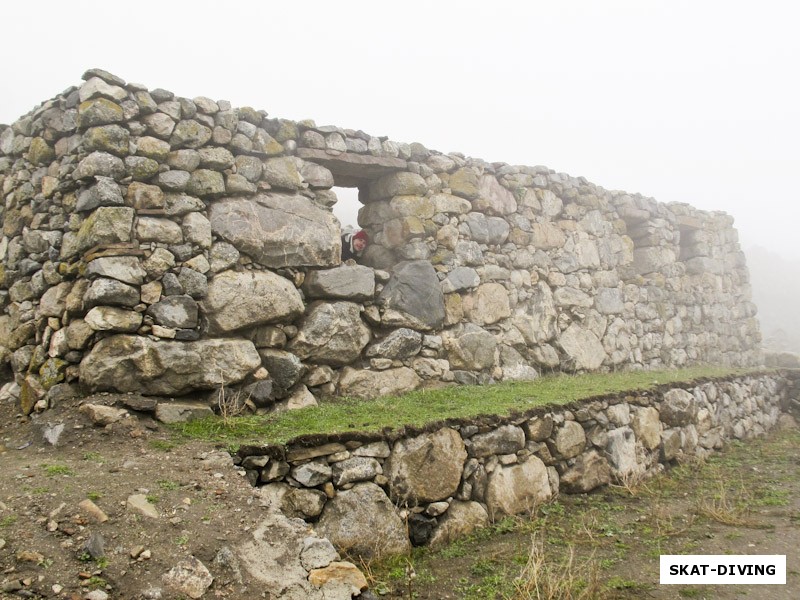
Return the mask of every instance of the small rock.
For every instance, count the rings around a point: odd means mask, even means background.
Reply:
[[[191,598],[196,599],[201,598],[213,582],[213,578],[208,570],[199,560],[194,557],[190,557],[182,561],[161,578],[165,586],[187,595]]]
[[[65,587],[59,584],[54,584],[51,588],[54,594],[58,595],[59,594],[63,591],[64,588]]]
[[[109,596],[105,591],[99,590],[94,590],[83,596],[84,600],[108,600]]]
[[[160,516],[159,511],[149,502],[144,494],[135,494],[128,497],[127,502],[128,507],[148,517],[158,519]]]
[[[368,586],[366,579],[359,569],[351,563],[347,562],[332,562],[326,567],[310,571],[308,580],[311,584],[317,587],[323,587],[327,582],[334,581],[349,584],[360,591],[365,590]]]
[[[42,563],[45,559],[44,555],[40,553],[32,551],[21,551],[17,553],[16,558],[18,562],[23,562]]]
[[[121,420],[129,415],[127,410],[102,405],[92,404],[83,404],[79,410],[88,416],[94,424],[102,426],[111,424]]]
[[[136,559],[144,552],[145,548],[143,545],[139,545],[137,546],[136,546],[130,550],[129,554],[131,558]]]
[[[445,501],[431,503],[427,508],[425,512],[428,516],[434,517],[442,514],[447,511],[449,507],[449,503]]]
[[[53,446],[57,445],[60,437],[64,430],[65,426],[62,422],[61,424],[51,425],[46,426],[43,430],[43,436],[46,441]]]
[[[84,545],[83,549],[85,553],[87,553],[95,560],[99,559],[105,556],[104,546],[105,542],[103,536],[99,533],[93,533]]]
[[[90,498],[85,500],[81,501],[78,505],[81,509],[96,521],[96,522],[101,523],[108,521],[108,517]]]
[[[303,548],[300,555],[301,563],[306,570],[310,571],[314,569],[324,568],[339,559],[339,555],[329,540],[325,538],[321,538],[310,536],[303,539]]]
[[[23,584],[21,580],[15,580],[8,581],[4,583],[0,586],[0,590],[7,593],[12,593],[23,589]]]
[[[236,582],[241,583],[243,582],[239,561],[234,552],[229,547],[222,547],[218,552],[213,561],[213,565],[222,569],[231,574]]]

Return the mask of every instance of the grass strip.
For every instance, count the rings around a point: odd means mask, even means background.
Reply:
[[[265,415],[252,415],[227,418],[209,417],[178,425],[176,429],[185,436],[215,442],[245,444],[285,444],[298,436],[355,432],[378,432],[386,428],[415,427],[449,419],[466,419],[484,415],[506,416],[513,412],[523,412],[540,406],[561,405],[596,396],[629,391],[651,389],[661,385],[686,382],[702,378],[718,378],[753,373],[756,369],[737,369],[714,367],[693,367],[681,370],[549,375],[527,382],[507,382],[486,386],[452,386],[416,391],[399,396],[382,397],[372,400],[361,400],[344,397],[323,401],[319,406]]]

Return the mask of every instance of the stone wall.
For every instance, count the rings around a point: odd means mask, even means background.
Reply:
[[[221,388],[237,391],[255,408],[312,405],[318,397],[337,394],[371,397],[440,382],[478,383],[532,378],[544,370],[581,371],[673,367],[702,362],[730,365],[758,365],[760,335],[749,290],[747,269],[730,216],[614,191],[541,167],[521,167],[447,154],[350,130],[270,117],[264,112],[202,97],[185,99],[92,69],[81,86],[67,90],[9,126],[0,126],[0,173],[2,236],[0,240],[0,363],[12,366],[24,412],[46,408],[72,383],[86,388],[162,396],[218,394]],[[340,226],[332,211],[335,185],[359,188],[359,221],[373,240],[360,264],[340,265]]]
[[[729,440],[761,436],[777,423],[783,405],[798,400],[796,383],[776,373],[710,381],[588,400],[564,407],[550,406],[517,416],[480,421],[439,423],[421,431],[396,431],[390,434],[331,436],[307,445],[300,439],[286,447],[242,447],[239,452],[240,463],[268,503],[288,516],[304,518],[342,550],[366,556],[407,551],[411,545],[443,544],[507,515],[526,513],[560,493],[584,493],[611,482],[632,481],[656,472],[665,464],[708,455]]]

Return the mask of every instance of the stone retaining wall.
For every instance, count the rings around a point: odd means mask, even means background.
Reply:
[[[269,117],[266,112],[200,97],[189,100],[162,89],[151,90],[94,68],[80,87],[68,89],[9,126],[0,126],[0,237],[0,362],[10,365],[21,388],[21,410],[44,409],[64,392],[63,385],[79,382],[87,388],[162,396],[218,394],[223,386],[256,408],[312,405],[321,396],[343,394],[365,397],[402,392],[434,382],[478,383],[533,378],[544,369],[577,371],[674,367],[701,362],[734,365],[758,364],[760,335],[749,290],[747,269],[730,216],[612,190],[541,167],[513,166],[430,150],[353,130]],[[335,186],[359,187],[359,221],[373,240],[360,265],[340,265],[340,226],[332,211]]]
[[[796,382],[780,375],[768,374],[702,382],[587,400],[562,407],[545,407],[520,416],[442,423],[420,431],[398,431],[385,435],[353,434],[320,439],[310,446],[298,442],[287,447],[241,447],[238,457],[252,483],[259,486],[264,499],[287,515],[315,523],[314,528],[340,549],[362,555],[406,552],[412,545],[443,544],[506,515],[526,513],[560,493],[584,493],[614,481],[634,480],[658,471],[665,464],[693,457],[701,458],[722,447],[726,441],[763,435],[773,427],[790,398],[798,399]]]

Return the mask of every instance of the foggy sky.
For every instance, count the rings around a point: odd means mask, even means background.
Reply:
[[[0,123],[10,123],[71,85],[80,85],[83,71],[95,66],[152,89],[162,87],[184,97],[206,96],[268,111],[273,116],[357,129],[402,142],[422,142],[427,148],[513,164],[541,165],[587,179],[606,188],[638,192],[664,202],[687,202],[705,210],[723,210],[734,216],[745,248],[755,244],[788,258],[800,259],[798,188],[796,178],[800,170],[800,83],[797,79],[800,43],[796,30],[800,8],[789,2],[602,0],[507,2],[267,2],[151,1],[124,4],[84,0],[24,2],[13,0],[2,3],[4,61],[0,65]]]

